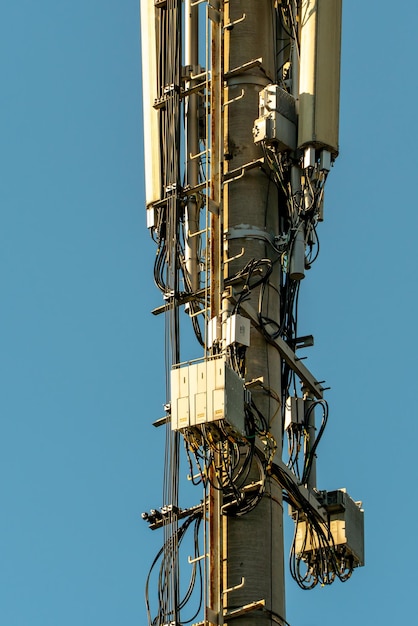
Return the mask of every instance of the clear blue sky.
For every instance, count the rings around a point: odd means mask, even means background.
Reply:
[[[161,301],[151,279],[155,249],[145,228],[143,171],[138,0],[15,0],[3,3],[0,12],[0,374],[0,622],[1,626],[143,626],[146,622],[143,600],[144,579],[162,540],[140,520],[140,512],[160,504],[164,436],[150,425],[162,413],[164,393],[162,324],[148,312]],[[326,186],[326,222],[320,227],[321,255],[304,282],[300,332],[316,335],[307,363],[314,373],[329,384],[330,424],[318,451],[320,488],[331,489],[345,486],[354,498],[363,500],[366,513],[366,566],[344,584],[302,593],[290,579],[287,586],[287,617],[292,626],[416,624],[414,567],[418,554],[416,528],[417,355],[416,235],[418,228],[416,156],[418,83],[416,73],[418,4],[411,0],[395,5],[387,0],[346,0],[344,11],[340,156]]]

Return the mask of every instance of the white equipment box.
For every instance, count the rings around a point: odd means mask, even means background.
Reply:
[[[180,430],[222,420],[226,422],[237,435],[245,436],[244,382],[242,378],[226,364],[225,359],[221,357],[207,360],[189,365],[173,368],[171,372],[171,418],[172,430]]]

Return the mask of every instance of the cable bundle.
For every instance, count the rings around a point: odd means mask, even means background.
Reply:
[[[267,421],[253,401],[245,405],[246,425],[246,436],[239,437],[224,420],[188,429],[184,433],[185,446],[190,469],[190,478],[194,485],[202,482],[205,487],[209,485],[223,493],[224,513],[228,515],[241,516],[254,509],[262,498],[265,488],[266,474],[270,467],[276,448],[276,443],[269,432]],[[256,436],[264,442],[264,454],[256,448]]]
[[[350,555],[346,555],[344,547],[336,548],[333,537],[328,524],[324,524],[311,512],[301,514],[295,513],[295,531],[290,553],[289,563],[291,575],[302,589],[313,589],[319,582],[322,586],[332,584],[337,577],[342,583],[349,579],[353,570],[353,560]]]
[[[154,559],[147,577],[145,591],[145,599],[149,626],[159,626],[174,623],[179,626],[193,622],[201,611],[203,598],[203,579],[202,564],[199,543],[199,531],[202,519],[202,511],[194,512],[177,530],[170,535]],[[174,607],[168,594],[169,583],[174,570],[178,567],[179,559],[179,549],[190,527],[193,527],[194,557],[191,564],[192,569],[186,591],[181,598],[179,588],[176,589],[176,602]],[[149,595],[150,578],[159,561],[157,601],[158,610],[156,616],[152,617]],[[186,619],[182,618],[182,612],[194,595],[197,601],[197,607],[192,616]]]

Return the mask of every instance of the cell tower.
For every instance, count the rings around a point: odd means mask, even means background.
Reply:
[[[319,253],[317,227],[323,219],[324,184],[338,153],[339,97],[342,0],[141,0],[142,69],[147,224],[157,248],[153,278],[163,297],[162,306],[152,312],[166,316],[166,415],[154,424],[165,428],[165,475],[161,506],[143,514],[151,529],[163,531],[162,547],[150,571],[156,573],[156,587],[152,589],[152,574],[146,583],[149,626],[176,626],[192,622],[201,626],[286,626],[283,522],[284,506],[288,507],[295,526],[290,562],[291,576],[304,589],[347,579],[364,561],[363,510],[344,490],[320,491],[316,483],[316,454],[329,414],[322,386],[297,355],[299,349],[313,345],[313,337],[297,335],[298,298],[302,281]],[[184,508],[180,494],[181,458],[187,459],[196,493],[195,505]],[[192,535],[188,561],[179,552],[188,534]]]

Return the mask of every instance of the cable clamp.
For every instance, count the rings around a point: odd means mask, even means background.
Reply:
[[[226,234],[226,238],[229,240],[246,238],[251,239],[261,239],[274,246],[277,238],[273,235],[260,228],[253,226],[244,224],[234,228],[230,228]]]

